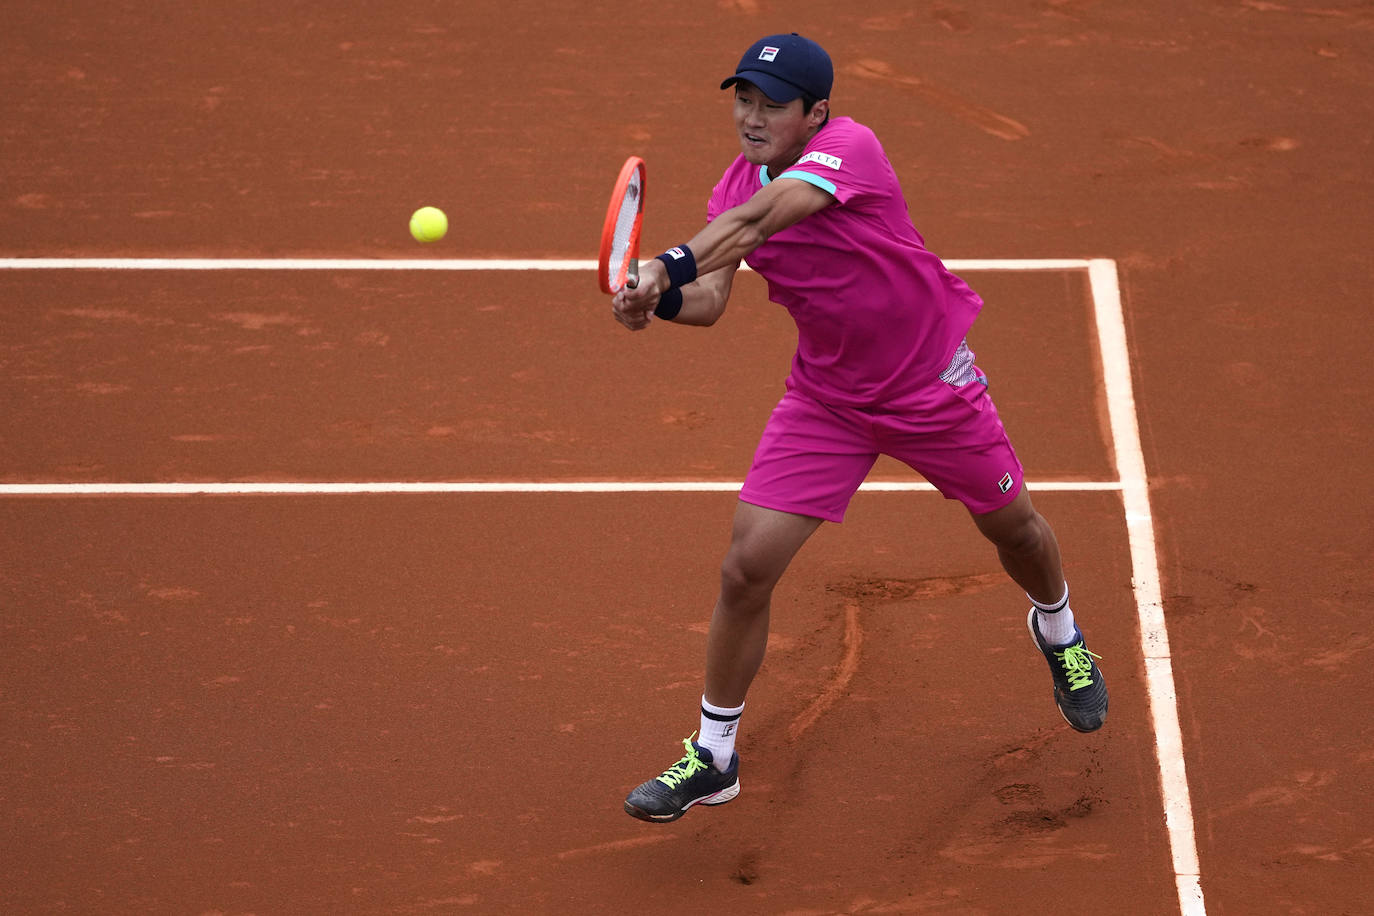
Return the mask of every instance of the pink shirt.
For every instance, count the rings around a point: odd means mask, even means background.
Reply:
[[[787,308],[799,330],[790,380],[798,389],[821,402],[861,408],[893,401],[934,380],[947,367],[982,306],[982,300],[927,249],[913,225],[897,177],[873,131],[846,117],[834,118],[811,138],[798,162],[777,178],[805,180],[827,191],[837,202],[776,234],[747,257],[745,262],[768,282],[770,300]],[[749,199],[769,181],[765,167],[750,165],[741,154],[728,168],[715,188],[708,207],[708,220]]]

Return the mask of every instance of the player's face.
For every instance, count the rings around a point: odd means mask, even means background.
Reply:
[[[803,101],[799,98],[787,103],[775,102],[752,84],[740,83],[736,85],[734,120],[743,153],[747,161],[756,165],[767,165],[771,176],[775,177],[799,159],[809,139],[824,121],[828,103],[825,99],[817,102],[809,113],[803,111]]]

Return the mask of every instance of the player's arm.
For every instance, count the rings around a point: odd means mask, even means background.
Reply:
[[[763,187],[749,200],[720,214],[687,243],[695,259],[698,280],[722,268],[735,265],[770,237],[833,203],[835,199],[826,191],[802,179],[780,178]],[[623,298],[627,307],[651,310],[670,285],[666,269],[660,260],[641,261],[639,282],[636,288],[622,290],[616,300]],[[685,307],[687,303],[687,292],[693,284],[682,286]]]
[[[687,243],[694,253],[699,276],[731,263],[738,263],[773,235],[834,203],[835,198],[819,187],[801,179],[781,178],[763,187],[748,201],[722,213]]]
[[[740,263],[737,261],[700,276],[692,283],[682,288],[683,302],[681,310],[671,319],[674,323],[699,326],[712,326],[723,314],[731,291],[734,277]]]
[[[699,277],[679,290],[682,297],[680,308],[670,320],[677,324],[707,326],[714,324],[723,314],[730,294],[735,273],[739,266],[739,261]],[[629,289],[614,297],[612,304],[614,318],[630,330],[640,330],[649,326],[659,299],[650,300],[647,307],[637,302],[631,302],[627,297]]]

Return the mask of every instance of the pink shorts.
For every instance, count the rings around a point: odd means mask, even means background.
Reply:
[[[789,379],[788,390],[769,418],[739,499],[765,508],[841,522],[847,506],[881,453],[910,465],[947,498],[960,500],[972,513],[982,514],[1004,507],[1016,497],[1023,482],[1023,470],[982,380],[955,387],[937,379],[916,393],[879,408],[830,407],[794,389]]]

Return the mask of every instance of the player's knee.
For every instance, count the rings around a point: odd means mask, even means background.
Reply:
[[[721,595],[728,603],[734,605],[752,604],[767,600],[777,580],[776,574],[752,557],[732,551],[726,557],[721,567]]]
[[[1038,517],[1008,532],[997,544],[1000,549],[1018,556],[1034,556],[1043,551],[1046,541],[1046,535],[1042,521]]]
[[[1042,551],[1052,535],[1047,522],[1032,509],[1025,512],[1003,516],[994,523],[982,523],[978,526],[985,536],[996,545],[999,550],[1018,556],[1033,556]]]

